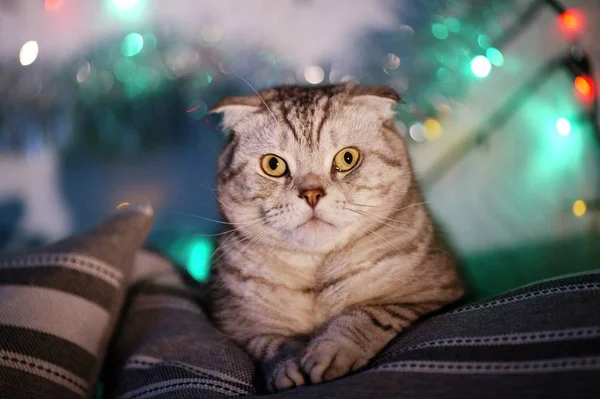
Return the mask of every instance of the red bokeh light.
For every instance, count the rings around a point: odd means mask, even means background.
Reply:
[[[574,33],[579,31],[583,28],[584,20],[582,14],[575,10],[568,10],[564,12],[559,16],[559,22],[561,27],[564,32],[570,33]]]
[[[46,11],[58,11],[63,5],[64,0],[45,0],[44,3],[44,7]]]
[[[587,101],[591,100],[595,97],[596,93],[595,83],[591,77],[582,75],[577,77],[574,82],[574,87],[576,92],[580,98]]]

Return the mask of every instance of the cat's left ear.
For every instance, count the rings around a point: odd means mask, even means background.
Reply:
[[[357,85],[350,89],[351,101],[355,103],[361,103],[374,109],[385,119],[393,118],[396,114],[395,107],[398,104],[404,103],[398,94],[393,88],[386,86],[379,86]]]
[[[221,100],[209,113],[223,113],[223,125],[227,130],[232,128],[239,122],[255,112],[261,109],[264,105],[261,99],[258,95],[251,95],[247,96],[237,96],[227,97]]]

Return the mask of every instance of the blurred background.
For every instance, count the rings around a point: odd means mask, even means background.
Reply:
[[[215,242],[209,235],[218,232],[220,225],[197,217],[219,219],[215,190],[215,161],[226,138],[217,129],[219,119],[206,113],[222,96],[246,94],[277,84],[319,85],[349,81],[394,86],[406,103],[398,107],[397,123],[406,139],[428,204],[461,259],[473,300],[543,278],[600,268],[600,138],[597,97],[600,61],[600,2],[585,0],[419,0],[386,1],[308,0],[203,1],[199,0],[0,0],[0,252],[18,250],[50,242],[91,227],[124,203],[152,202],[158,215],[149,243],[172,257],[200,281],[206,278]]]

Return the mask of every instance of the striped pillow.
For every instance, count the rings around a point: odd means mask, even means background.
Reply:
[[[91,396],[98,377],[109,340],[122,305],[135,254],[147,236],[153,220],[153,210],[149,207],[132,207],[123,209],[119,213],[90,231],[35,251],[0,259],[0,398],[78,398]]]

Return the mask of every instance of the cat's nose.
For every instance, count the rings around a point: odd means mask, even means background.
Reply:
[[[317,204],[321,197],[325,196],[325,192],[323,188],[317,188],[313,189],[309,189],[301,191],[299,196],[300,198],[304,198],[307,202],[312,208],[315,208]]]

